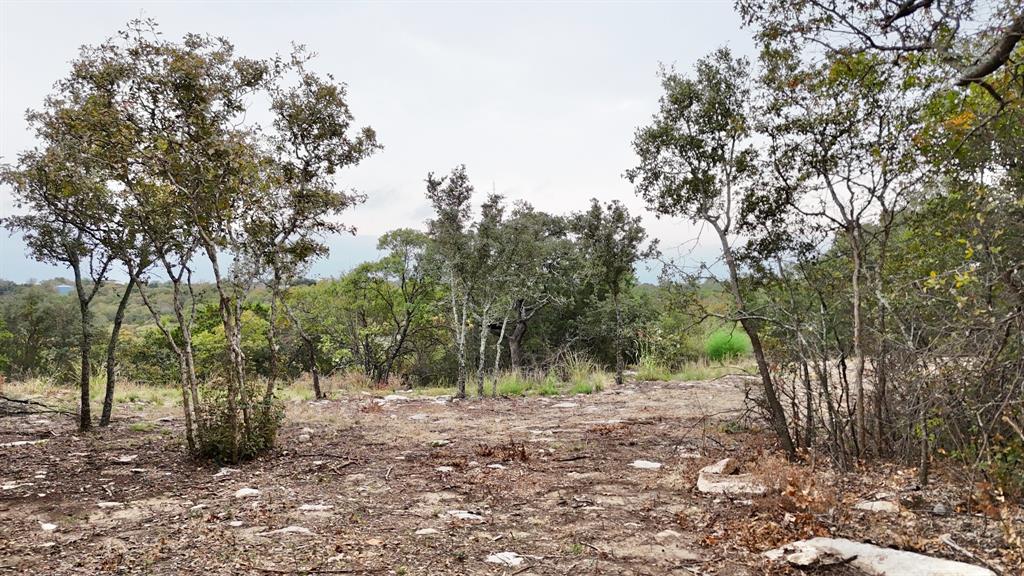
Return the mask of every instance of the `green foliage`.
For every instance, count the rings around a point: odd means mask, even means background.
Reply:
[[[750,353],[751,349],[750,339],[739,327],[732,329],[719,329],[709,335],[705,344],[705,353],[707,358],[712,361],[720,362],[737,358]]]
[[[210,385],[203,388],[203,409],[196,427],[197,455],[222,463],[234,463],[252,459],[273,446],[276,435],[284,416],[284,408],[281,402],[274,400],[269,403],[257,402],[249,407],[249,424],[232,422],[233,418],[243,418],[239,411],[232,411],[228,404],[229,398],[225,385]],[[257,392],[256,386],[250,382],[247,396],[254,397]]]

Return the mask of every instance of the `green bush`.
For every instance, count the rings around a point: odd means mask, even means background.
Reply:
[[[750,339],[739,327],[732,329],[719,329],[708,336],[705,345],[705,354],[709,360],[719,362],[739,357],[750,353],[751,349]]]
[[[284,415],[284,408],[280,401],[274,400],[267,404],[256,401],[252,402],[249,408],[249,426],[244,425],[240,407],[237,414],[238,424],[236,429],[232,430],[231,411],[228,407],[226,389],[222,386],[203,388],[203,405],[199,418],[196,434],[198,456],[211,459],[220,463],[234,463],[254,458],[262,452],[272,447]],[[255,386],[249,384],[249,398],[256,397]],[[238,447],[237,453],[233,450],[236,443]]]

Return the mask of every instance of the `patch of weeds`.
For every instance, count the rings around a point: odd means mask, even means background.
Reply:
[[[532,390],[534,394],[541,396],[554,396],[559,395],[560,391],[556,383],[547,379]]]
[[[129,430],[136,432],[148,432],[152,431],[156,428],[156,424],[152,422],[147,422],[136,422],[129,425]]]
[[[524,396],[531,387],[531,383],[526,379],[516,374],[509,374],[499,377],[497,385],[497,391],[500,396]]]
[[[739,420],[728,420],[722,423],[719,426],[721,432],[728,434],[736,434],[749,431],[749,426],[745,423]]]
[[[570,392],[573,394],[591,394],[599,391],[603,388],[600,383],[582,382],[577,382],[571,387]]]
[[[671,379],[671,372],[667,366],[658,362],[652,356],[645,356],[641,358],[637,368],[637,380],[642,381],[666,381]]]
[[[526,462],[530,460],[530,457],[523,442],[516,443],[511,437],[507,443],[493,445],[479,444],[476,450],[476,455],[497,459],[503,461],[517,461]]]
[[[567,551],[569,554],[578,556],[583,554],[584,550],[584,545],[578,542],[574,542],[569,546]]]

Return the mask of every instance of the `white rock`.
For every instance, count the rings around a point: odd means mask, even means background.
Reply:
[[[297,437],[297,441],[301,443],[306,443],[311,441],[311,436],[308,434],[301,434]]]
[[[881,500],[879,501],[867,501],[859,502],[853,506],[855,509],[864,511],[882,513],[895,513],[899,512],[899,505],[890,501]]]
[[[704,493],[734,495],[742,495],[763,494],[767,492],[767,487],[756,480],[752,474],[737,474],[738,464],[730,458],[726,458],[704,468],[698,474],[697,489]]]
[[[208,508],[208,505],[204,504],[197,504],[189,508],[190,513],[196,513]]]
[[[437,472],[445,473],[449,473],[454,471],[454,468],[450,466],[439,466],[435,468]]]
[[[334,507],[330,505],[314,504],[303,504],[298,509],[299,511],[308,512],[316,512],[327,511],[333,509]]]
[[[487,556],[484,562],[506,565],[504,566],[515,567],[521,565],[524,560],[521,556],[514,552],[501,552]]]
[[[293,535],[312,536],[313,534],[309,529],[299,526],[289,526],[276,530],[261,533],[260,536],[283,535]]]
[[[241,527],[244,523],[241,521],[236,521],[229,521],[228,525],[235,528]]]
[[[679,539],[682,535],[680,533],[670,529],[668,529],[655,534],[655,540],[660,543],[663,543]]]
[[[237,472],[239,470],[226,467],[221,467],[212,477],[221,477],[229,475]]]
[[[40,444],[48,441],[45,439],[38,440],[32,440],[30,441],[26,440],[20,441],[16,441],[5,443],[0,444],[0,447],[17,447],[22,446]]]
[[[387,395],[382,398],[383,402],[404,401],[409,400],[409,398],[405,396],[396,394],[390,394],[392,395]]]
[[[561,402],[552,405],[551,408],[565,409],[569,409],[578,407],[578,404],[570,402]]]
[[[890,549],[844,539],[818,538],[794,542],[783,547],[765,552],[764,556],[772,560],[782,560],[800,566],[825,565],[841,562],[847,562],[853,567],[873,576],[995,576],[994,572],[988,569],[964,563],[931,557],[915,553]]]
[[[428,419],[428,415],[423,413],[418,413],[409,417],[409,420],[418,421],[424,421]]]
[[[451,510],[446,513],[449,517],[468,522],[482,523],[484,520],[483,516],[469,512],[465,510]]]
[[[451,441],[446,439],[437,439],[439,440],[434,440],[429,443],[433,447],[442,447],[447,445],[451,443]]]
[[[56,531],[58,527],[56,524],[40,522],[40,526],[43,531],[47,532],[51,532]]]
[[[314,430],[310,428],[306,427],[305,427],[301,429],[300,433],[302,434],[306,434],[310,435],[314,433]]]
[[[134,468],[130,469],[130,472],[134,474],[141,474],[146,472],[147,470],[143,468]]]
[[[255,497],[260,495],[260,491],[256,489],[246,487],[239,490],[235,492],[234,497],[237,498],[242,498]]]
[[[433,528],[424,528],[416,531],[414,534],[418,536],[426,536],[437,535],[441,533]]]
[[[629,465],[635,468],[642,469],[656,470],[661,468],[663,464],[656,462],[644,460],[635,460]]]
[[[120,464],[128,464],[134,462],[138,457],[138,455],[120,455],[114,459],[114,462]]]
[[[487,468],[495,469],[500,470],[505,468],[505,466],[499,463],[494,463],[487,465]]]
[[[123,507],[125,505],[121,502],[105,501],[97,502],[97,506],[102,509],[106,509]]]

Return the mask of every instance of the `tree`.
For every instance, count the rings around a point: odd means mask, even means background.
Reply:
[[[819,65],[802,66],[780,52],[768,61],[767,81],[769,97],[763,130],[772,142],[768,149],[777,191],[792,208],[813,225],[843,236],[850,255],[850,272],[854,392],[856,396],[856,443],[858,456],[870,449],[865,367],[868,354],[866,308],[872,257],[877,257],[877,271],[883,269],[895,218],[906,208],[911,193],[917,190],[922,178],[921,162],[912,138],[919,130],[918,91],[900,85],[901,77],[873,55],[831,56]],[[878,367],[874,409],[874,449],[882,450],[886,404],[885,338],[874,356]],[[874,273],[873,292],[884,292],[884,273]],[[877,306],[879,327],[884,332],[886,306]],[[876,224],[870,228],[865,224],[871,220]]]
[[[431,259],[447,289],[448,293],[454,338],[454,347],[458,365],[456,379],[457,397],[462,398],[466,396],[467,367],[466,348],[471,298],[478,280],[479,270],[473,267],[472,250],[472,232],[470,228],[470,203],[474,190],[468,179],[464,166],[458,166],[447,176],[435,177],[433,173],[428,174],[426,195],[435,210],[435,218],[428,222],[428,234],[432,242]]]
[[[625,174],[651,209],[661,215],[680,216],[709,225],[717,235],[728,275],[726,283],[734,302],[733,318],[740,323],[750,338],[762,385],[769,422],[786,452],[793,456],[795,449],[760,338],[760,319],[752,312],[742,283],[737,247],[742,241],[740,216],[744,201],[757,181],[756,154],[750,138],[751,122],[751,79],[748,61],[734,57],[728,49],[722,48],[697,62],[694,78],[688,78],[669,71],[662,71],[662,84],[665,91],[651,125],[638,129],[632,143],[641,163]]]
[[[47,151],[24,154],[19,158],[18,168],[5,168],[1,179],[12,186],[17,208],[30,211],[28,214],[10,217],[5,220],[6,227],[13,232],[21,232],[32,255],[39,261],[68,266],[73,272],[80,317],[79,351],[80,357],[79,386],[80,390],[79,429],[85,431],[91,427],[90,382],[92,372],[90,356],[93,342],[91,304],[98,291],[105,281],[112,261],[112,255],[98,244],[80,227],[76,225],[75,212],[90,210],[85,204],[95,201],[95,191],[103,186],[101,178],[81,162],[66,158],[55,142]]]
[[[637,261],[653,257],[656,253],[656,241],[644,245],[647,236],[639,216],[633,218],[624,206],[617,200],[603,206],[594,198],[588,211],[574,214],[570,225],[584,259],[588,276],[601,291],[610,296],[613,306],[615,320],[614,324],[615,382],[621,385],[623,381],[624,363],[623,321],[621,298],[627,282],[634,274],[634,267]]]

